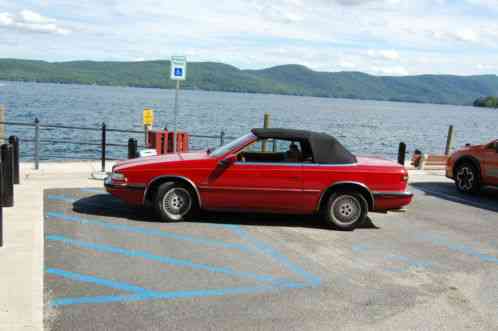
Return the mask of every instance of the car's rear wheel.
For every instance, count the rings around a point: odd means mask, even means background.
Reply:
[[[479,191],[480,185],[480,180],[478,172],[475,166],[468,162],[464,162],[456,167],[455,174],[455,183],[458,190],[464,193],[475,193]]]
[[[347,231],[352,230],[361,225],[367,217],[368,209],[368,203],[361,193],[353,191],[342,191],[333,193],[329,198],[326,206],[323,212],[325,220],[329,225],[337,229]]]
[[[161,185],[158,189],[154,202],[156,210],[162,221],[168,222],[173,221],[181,221],[190,218],[198,209],[197,201],[196,201],[195,196],[191,189],[187,186],[180,183],[175,183],[169,182]]]

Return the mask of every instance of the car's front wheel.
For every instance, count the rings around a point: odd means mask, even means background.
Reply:
[[[325,220],[328,224],[337,229],[342,230],[352,230],[361,225],[367,217],[368,209],[368,203],[361,193],[353,191],[344,191],[342,192],[334,192],[329,198],[324,212]]]
[[[457,166],[455,173],[455,183],[458,190],[464,193],[477,193],[480,187],[479,180],[479,175],[475,167],[470,163],[465,162]]]
[[[190,188],[179,183],[173,183],[169,182],[161,185],[158,189],[155,199],[155,208],[162,221],[168,222],[171,221],[182,221],[192,216],[198,209],[195,196]]]

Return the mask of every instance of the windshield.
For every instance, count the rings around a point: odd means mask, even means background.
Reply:
[[[255,138],[255,136],[251,133],[247,134],[234,140],[220,147],[219,147],[209,154],[215,157],[219,157],[224,155],[238,146],[242,146],[246,144],[249,141]]]

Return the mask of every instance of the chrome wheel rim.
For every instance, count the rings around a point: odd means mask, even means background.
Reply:
[[[343,195],[335,199],[330,208],[330,212],[335,220],[341,225],[347,226],[353,224],[358,221],[361,216],[362,211],[361,208],[362,208],[360,203],[356,197],[349,195]]]
[[[463,166],[465,167],[462,167],[458,170],[456,178],[457,184],[460,189],[464,191],[470,191],[473,187],[475,180],[474,170],[467,166]]]
[[[190,211],[192,204],[192,200],[190,194],[186,189],[180,187],[176,187],[167,191],[162,200],[162,206],[164,211],[170,219],[175,220],[179,220]]]

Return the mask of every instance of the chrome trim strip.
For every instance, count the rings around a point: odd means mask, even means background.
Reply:
[[[359,182],[349,181],[341,181],[333,184],[325,189],[320,196],[320,198],[317,205],[315,209],[317,211],[319,211],[323,198],[326,192],[330,189],[332,189],[337,186],[347,184],[359,186],[363,188],[364,189],[366,189],[370,196],[372,203],[371,210],[374,210],[375,204],[374,196],[373,195],[369,188],[364,184]]]
[[[354,163],[336,164],[328,164],[322,163],[324,164],[312,163],[302,163],[303,166],[308,167],[346,167],[357,166],[358,164],[359,163]]]
[[[119,189],[138,190],[143,190],[145,189],[145,185],[137,184],[125,184],[127,183],[121,184],[114,184],[109,180],[108,182],[107,179],[104,183],[104,187],[106,188],[115,189]]]
[[[302,189],[282,188],[275,188],[253,187],[241,187],[211,186],[201,186],[200,189],[203,190],[222,190],[243,191],[256,191],[277,192],[306,192]],[[310,190],[306,190],[307,193]]]
[[[342,167],[357,166],[358,164],[359,163],[337,164],[329,164],[307,163],[303,163],[275,162],[249,162],[237,161],[233,164],[241,165],[245,164],[246,165],[257,165],[286,166],[293,166],[314,167]]]
[[[198,199],[199,204],[199,208],[202,208],[202,202],[200,193],[198,188],[193,181],[188,178],[181,176],[167,175],[163,175],[154,178],[150,181],[149,182],[146,186],[143,198],[143,203],[145,203],[145,199],[149,188],[151,184],[157,180],[169,178],[174,179],[179,179],[187,181],[194,189]]]
[[[372,196],[377,197],[409,197],[413,196],[413,193],[408,191],[401,192],[395,191],[384,191],[386,192],[380,191],[376,191],[371,193],[374,195]]]

